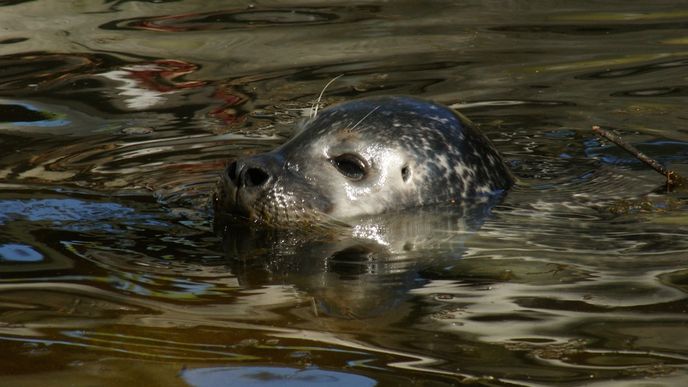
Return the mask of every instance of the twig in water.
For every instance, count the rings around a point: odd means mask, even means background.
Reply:
[[[666,177],[666,184],[668,189],[671,189],[679,187],[688,187],[688,180],[680,175],[676,172],[666,168],[657,161],[653,159],[641,152],[635,147],[618,136],[595,125],[592,128],[593,132],[609,140],[661,174]]]

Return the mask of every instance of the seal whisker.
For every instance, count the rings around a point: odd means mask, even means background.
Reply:
[[[374,112],[380,108],[380,105],[379,105],[375,107],[363,117],[352,127],[349,129],[352,130],[354,129],[359,125],[368,117]]]
[[[324,86],[319,95],[317,100],[311,108],[310,111],[309,118],[313,118],[317,117],[318,110],[319,108],[320,102],[324,93],[329,86],[335,81],[344,75],[345,74],[340,74],[332,79]]]

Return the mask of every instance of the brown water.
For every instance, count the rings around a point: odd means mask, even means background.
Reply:
[[[451,385],[463,382],[490,385],[683,385],[688,379],[688,222],[685,195],[661,192],[662,177],[590,133],[593,123],[616,130],[642,150],[679,171],[688,172],[688,8],[675,1],[632,2],[620,1],[313,2],[97,1],[14,1],[0,1],[0,264],[0,386],[77,385],[180,386],[291,385]],[[455,106],[481,126],[512,166],[520,184],[496,207],[479,211],[468,226],[454,231],[451,220],[432,212],[406,222],[404,230],[387,229],[386,240],[403,241],[408,231],[425,236],[452,235],[440,248],[422,248],[416,257],[394,255],[391,243],[368,255],[341,243],[314,242],[302,233],[278,235],[232,229],[222,238],[213,234],[206,200],[226,159],[274,148],[292,135],[296,121],[330,79],[342,75],[325,93],[325,104],[373,94],[411,94]],[[634,200],[646,198],[652,204],[636,207]]]

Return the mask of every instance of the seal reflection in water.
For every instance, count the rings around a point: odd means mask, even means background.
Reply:
[[[287,227],[302,224],[326,223],[332,220],[343,221],[365,215],[372,215],[412,207],[459,202],[480,196],[488,196],[505,191],[513,184],[514,179],[493,145],[465,118],[447,107],[431,102],[409,97],[373,97],[347,102],[328,108],[306,123],[304,129],[284,145],[270,152],[236,160],[229,164],[219,183],[214,205],[217,215],[227,213],[238,215],[272,226]]]

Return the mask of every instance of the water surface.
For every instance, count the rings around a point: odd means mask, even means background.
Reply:
[[[688,380],[688,226],[685,194],[664,192],[662,177],[590,132],[592,124],[615,130],[643,151],[688,175],[687,42],[688,12],[672,2],[515,1],[415,2],[282,2],[124,1],[82,2],[38,1],[0,1],[0,264],[0,385],[168,385],[191,386],[244,385],[454,385],[461,382],[483,385],[679,385]],[[507,159],[520,182],[500,203],[462,213],[464,222],[444,217],[439,209],[411,219],[394,219],[384,228],[362,227],[367,242],[319,239],[296,232],[280,234],[230,227],[224,236],[214,233],[207,201],[220,171],[229,159],[272,149],[293,135],[300,117],[330,79],[343,74],[324,94],[323,104],[382,94],[409,94],[455,106],[477,123]]]

